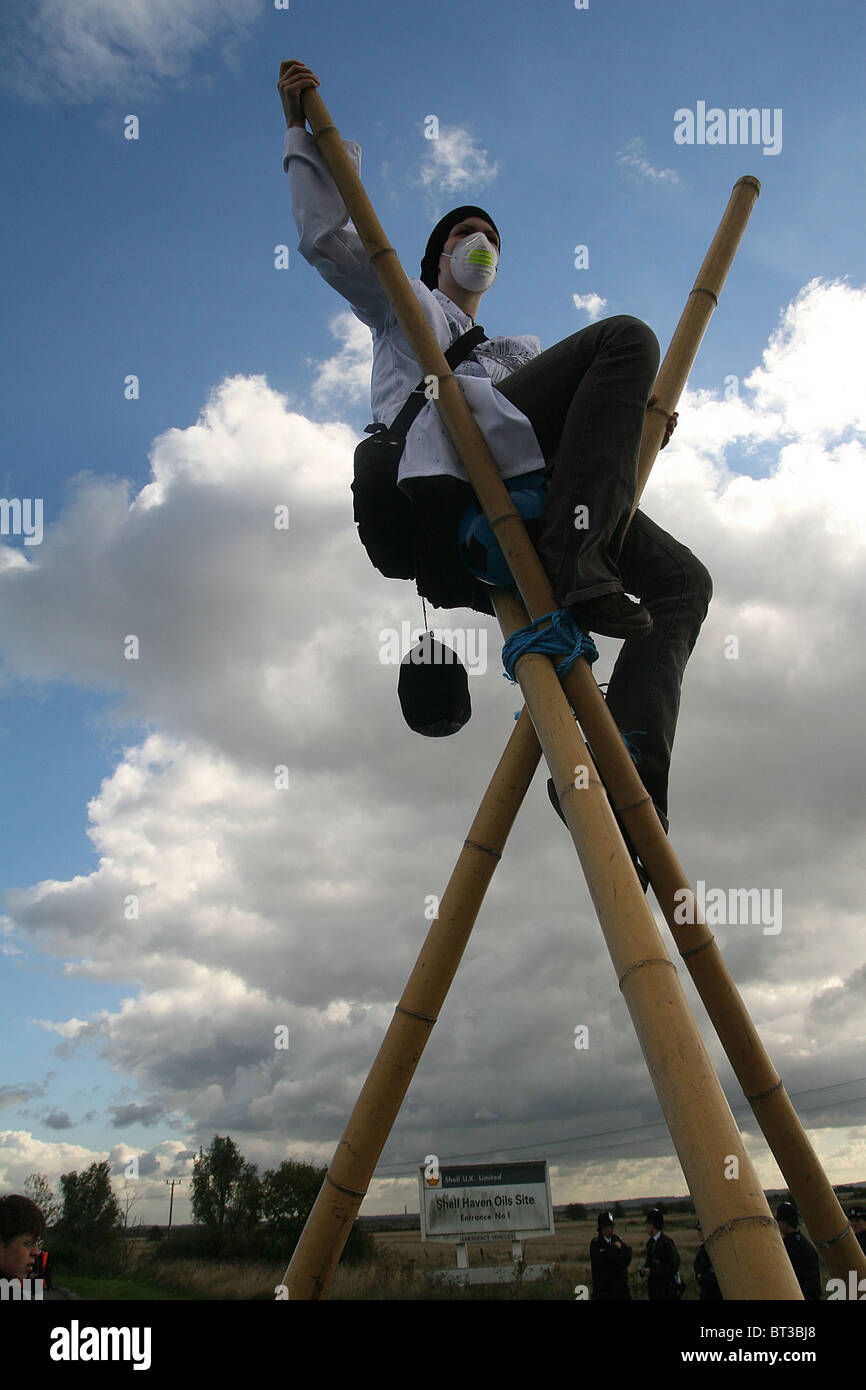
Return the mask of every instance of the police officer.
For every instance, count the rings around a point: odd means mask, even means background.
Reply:
[[[632,1258],[631,1248],[619,1239],[614,1230],[615,1218],[610,1211],[599,1212],[597,1223],[598,1234],[590,1243],[590,1256],[593,1290],[592,1299],[602,1301],[630,1300],[627,1271]]]
[[[776,1218],[787,1251],[805,1299],[809,1301],[819,1301],[821,1296],[819,1258],[816,1250],[799,1230],[799,1215],[796,1205],[790,1201],[783,1201],[777,1209]]]
[[[639,1272],[647,1281],[649,1301],[676,1301],[681,1295],[682,1287],[678,1277],[680,1258],[674,1242],[663,1233],[664,1218],[661,1209],[656,1207],[647,1212],[646,1219],[648,1234],[645,1263]]]
[[[848,1214],[855,1235],[862,1250],[866,1253],[866,1206],[860,1205],[855,1205],[850,1208]]]
[[[723,1301],[723,1297],[710,1256],[702,1239],[696,1254],[693,1264],[696,1281],[700,1290],[699,1301]],[[702,1226],[699,1221],[695,1226],[702,1237]]]

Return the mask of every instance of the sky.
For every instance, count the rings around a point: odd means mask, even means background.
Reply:
[[[296,251],[276,80],[282,58],[307,62],[339,131],[361,145],[363,183],[410,276],[438,216],[461,202],[489,208],[503,237],[500,270],[479,315],[490,335],[534,333],[547,348],[603,316],[632,313],[653,326],[664,352],[737,177],[755,174],[763,188],[679,406],[679,426],[644,492],[643,510],[700,556],[713,577],[715,596],[685,677],[671,776],[670,836],[692,882],[781,893],[781,930],[746,923],[713,928],[735,980],[832,1182],[866,1181],[864,754],[866,491],[863,10],[854,0],[731,0],[723,7],[613,1],[412,5],[250,0],[40,0],[2,9],[3,338],[0,575],[0,1027],[0,1192],[109,1158],[117,1189],[135,1195],[134,1218],[165,1223],[171,1177],[189,1178],[193,1154],[227,1132],[262,1173],[288,1157],[328,1163],[427,930],[425,907],[445,886],[521,702],[502,675],[497,624],[469,610],[429,611],[430,623],[473,645],[471,721],[452,739],[422,739],[403,723],[382,636],[423,626],[415,585],[381,577],[368,562],[351,519],[352,451],[370,417],[370,334]],[[542,764],[520,811],[455,981],[385,1150],[363,1212],[417,1210],[417,1168],[424,1160],[548,1158],[555,1203],[682,1193],[687,1190],[570,841],[548,803]],[[784,1184],[682,965],[678,972],[763,1184]],[[765,114],[755,143],[683,142],[689,113],[746,107]],[[596,679],[607,679],[618,645],[602,637]],[[189,1219],[188,1180],[175,1191],[175,1221]]]

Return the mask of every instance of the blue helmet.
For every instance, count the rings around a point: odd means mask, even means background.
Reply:
[[[463,512],[458,523],[458,544],[464,564],[482,582],[494,587],[514,588],[514,582],[507,563],[490,525],[477,502],[473,502]],[[535,472],[504,480],[517,510],[523,519],[531,541],[535,545],[547,496],[548,480],[543,472]]]

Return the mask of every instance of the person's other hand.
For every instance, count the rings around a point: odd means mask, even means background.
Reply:
[[[678,412],[674,412],[667,417],[667,423],[664,437],[659,449],[664,449],[670,441],[678,420]],[[657,402],[657,397],[654,393],[649,399],[647,405],[648,410]]]
[[[288,126],[305,125],[306,121],[299,97],[302,91],[320,86],[319,79],[307,66],[296,60],[281,61],[278,86]]]

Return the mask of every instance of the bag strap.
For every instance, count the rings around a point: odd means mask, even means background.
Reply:
[[[389,428],[380,423],[365,427],[365,433],[373,433],[385,429],[390,439],[404,443],[409,430],[428,399],[426,392],[426,377],[418,383]],[[449,366],[454,368],[467,358],[475,347],[487,337],[482,325],[476,325],[463,334],[451,345],[444,355]]]

